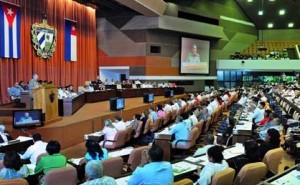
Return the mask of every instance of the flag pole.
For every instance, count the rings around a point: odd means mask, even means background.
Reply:
[[[66,18],[63,19],[76,23],[77,23],[77,21]]]
[[[0,1],[0,3],[4,3],[16,6],[21,7],[21,5],[16,4],[9,2],[1,0]]]

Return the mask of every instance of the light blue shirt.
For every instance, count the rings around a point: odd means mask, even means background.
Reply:
[[[223,159],[222,163],[214,163],[210,162],[205,165],[205,166],[201,171],[199,177],[200,175],[200,177],[197,182],[200,185],[209,185],[211,183],[211,179],[214,174],[227,168],[228,168],[228,163],[224,160]]]
[[[128,182],[128,185],[170,185],[173,183],[174,179],[172,165],[168,162],[163,162],[152,162],[148,164],[147,164],[143,167],[138,167],[133,173],[130,178]]]
[[[267,133],[268,129],[271,129],[272,128],[277,130],[280,131],[280,125],[273,125],[271,126],[266,129],[260,131],[259,134],[260,138],[263,140],[267,139],[266,138]]]
[[[96,179],[89,181],[88,181],[80,185],[117,185],[116,181],[111,177],[106,176],[102,176],[104,177]]]
[[[253,118],[255,123],[257,123],[263,119],[264,118],[264,114],[265,110],[263,109],[256,108],[254,111],[252,118]]]
[[[154,122],[158,119],[157,113],[155,111],[151,111],[150,114],[151,117]]]
[[[187,124],[184,122],[178,122],[180,123],[176,123],[175,126],[173,126],[169,132],[171,135],[174,134],[175,134],[175,141],[173,141],[173,144],[175,144],[177,140],[188,140],[189,138],[189,130]],[[185,142],[179,142],[178,145],[184,145],[187,143]]]

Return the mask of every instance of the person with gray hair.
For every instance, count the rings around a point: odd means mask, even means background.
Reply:
[[[105,125],[102,131],[101,131],[104,136],[104,140],[100,142],[100,146],[103,146],[103,142],[106,140],[114,140],[115,136],[116,135],[118,130],[117,129],[113,124],[111,120],[110,119],[106,119],[104,122]],[[110,144],[113,142],[107,142],[105,143],[110,143]]]
[[[37,73],[33,73],[32,78],[29,82],[29,89],[31,90],[39,87],[38,78],[38,74]]]
[[[8,135],[9,134],[5,132],[5,126],[0,123],[0,143],[9,142],[7,141],[11,140],[13,139]]]
[[[91,160],[86,164],[85,168],[86,182],[81,185],[97,185],[101,184],[102,185],[117,185],[116,181],[111,177],[105,176],[103,176],[103,167],[101,161]]]

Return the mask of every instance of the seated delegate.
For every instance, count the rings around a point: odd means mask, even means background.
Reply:
[[[34,173],[41,173],[41,172],[45,175],[46,175],[51,171],[55,169],[57,169],[65,167],[67,162],[66,157],[61,154],[60,153],[60,145],[58,141],[53,141],[52,139],[47,145],[46,150],[49,155],[43,156],[37,164],[34,170]],[[43,184],[44,179],[42,177],[41,181]]]
[[[3,162],[4,168],[3,167],[0,171],[0,179],[8,179],[23,178],[27,177],[29,175],[29,171],[26,165],[23,165],[21,162],[20,156],[15,152],[14,151],[10,151],[5,154]]]
[[[95,160],[104,160],[108,158],[108,153],[107,149],[103,148],[100,147],[99,143],[91,140],[88,140],[86,143],[86,145],[87,151],[85,155],[85,159],[88,161]]]
[[[226,161],[225,161],[222,153],[223,149],[221,146],[213,146],[207,150],[207,154],[208,160],[209,161],[201,171],[199,175],[201,177],[197,180],[197,184],[200,185],[208,185],[211,183],[211,179],[214,174],[227,168],[228,168],[228,165]]]

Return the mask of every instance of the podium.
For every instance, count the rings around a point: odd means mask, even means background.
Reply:
[[[63,118],[59,117],[58,106],[58,88],[53,84],[45,84],[36,89],[32,89],[33,107],[35,109],[42,109],[43,112],[45,116],[45,124],[49,124],[49,123],[57,121],[62,119]]]

